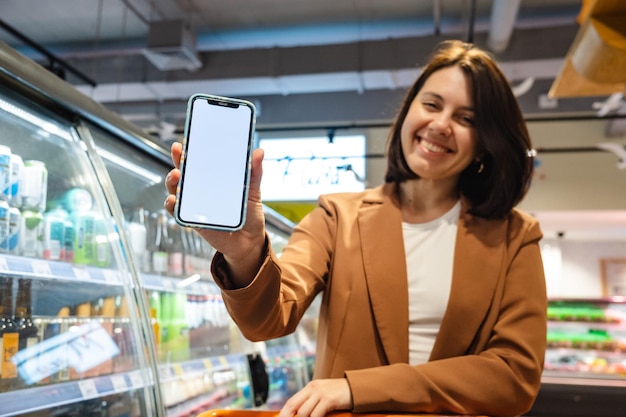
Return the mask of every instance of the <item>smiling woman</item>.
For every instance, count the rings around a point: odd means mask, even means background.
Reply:
[[[386,184],[356,192],[342,192],[320,195],[317,206],[297,224],[279,259],[266,236],[260,198],[263,150],[254,151],[248,217],[244,230],[230,234],[202,232],[202,236],[218,251],[212,262],[213,277],[222,290],[224,302],[245,337],[253,341],[268,340],[292,333],[316,297],[323,292],[318,328],[314,379],[285,403],[279,417],[312,417],[333,411],[453,414],[513,417],[529,410],[539,390],[546,344],[546,287],[538,241],[543,237],[537,220],[514,207],[526,193],[533,168],[530,140],[517,103],[508,83],[490,55],[470,44],[452,40],[439,45],[407,94],[388,138]],[[172,210],[178,169],[168,174],[166,208]],[[180,145],[172,145],[174,166],[179,165]]]

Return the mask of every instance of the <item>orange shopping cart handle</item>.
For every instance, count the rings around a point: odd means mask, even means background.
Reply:
[[[209,410],[198,415],[195,417],[274,417],[278,415],[280,411],[251,410],[218,409],[214,410]],[[407,417],[411,416],[428,417],[455,417],[455,415],[429,414],[403,414],[399,413],[395,414],[391,413],[362,413],[340,412],[332,412],[328,414],[328,416],[337,417]],[[489,417],[487,416],[462,416],[465,417]]]

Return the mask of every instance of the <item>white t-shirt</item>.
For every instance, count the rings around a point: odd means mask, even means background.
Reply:
[[[439,218],[429,222],[420,224],[403,223],[403,233],[408,275],[409,305],[409,364],[414,365],[427,362],[439,330],[442,319],[447,306],[451,287],[454,251],[461,206],[460,200],[453,208]]]

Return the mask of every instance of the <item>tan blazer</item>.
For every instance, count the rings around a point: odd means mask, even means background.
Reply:
[[[416,366],[408,366],[408,295],[406,262],[403,244],[401,211],[392,198],[393,183],[362,192],[322,196],[317,207],[297,225],[280,259],[270,250],[254,281],[244,289],[229,289],[221,255],[214,257],[213,273],[222,289],[226,306],[245,336],[253,341],[270,339],[292,333],[317,292],[324,291],[319,320],[314,378],[346,377],[351,387],[355,412],[420,412],[517,416],[530,409],[539,388],[546,345],[546,314],[547,304],[544,275],[538,242],[542,236],[538,223],[530,216],[515,209],[506,220],[489,221],[464,214],[467,207],[463,205],[454,252],[453,277],[449,302],[428,363]]]

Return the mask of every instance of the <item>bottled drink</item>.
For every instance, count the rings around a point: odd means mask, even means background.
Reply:
[[[184,271],[187,276],[190,276],[198,272],[198,261],[196,256],[195,239],[194,235],[195,233],[192,229],[188,228],[181,228],[183,237],[184,251]]]
[[[61,260],[63,257],[65,226],[65,219],[66,215],[65,211],[60,208],[56,208],[49,211],[44,214],[43,240],[42,244],[43,250],[43,258],[53,260]]]
[[[185,312],[185,308],[187,300],[186,294],[173,292],[173,293],[166,292],[161,295],[162,317],[162,347],[165,354],[168,359],[174,361],[183,361],[189,359],[189,348],[190,344],[189,327]]]
[[[11,194],[11,188],[12,180],[11,176],[12,172],[11,165],[11,159],[12,153],[9,147],[4,145],[0,145],[0,199],[5,201],[9,201]]]
[[[157,215],[155,235],[152,252],[152,271],[156,274],[166,274],[168,270],[168,258],[169,240],[167,225],[167,212],[164,210],[160,210]]]
[[[134,356],[134,342],[132,336],[128,305],[125,296],[117,296],[115,299],[115,317],[113,331],[113,338],[119,349],[119,354],[113,358],[113,372],[124,372],[133,368],[136,359]]]
[[[111,245],[109,241],[109,237],[107,221],[103,216],[97,215],[95,223],[95,258],[92,263],[93,265],[101,267],[109,267],[111,262]]]
[[[45,210],[47,199],[47,187],[48,173],[44,162],[35,160],[24,161],[23,174],[23,183],[24,187],[22,191],[22,208],[36,211],[42,214]]]
[[[9,252],[10,228],[10,207],[8,203],[4,200],[0,200],[0,252]]]
[[[74,257],[75,231],[75,227],[73,221],[67,216],[65,220],[64,227],[63,250],[63,261],[74,263]]]
[[[23,256],[34,257],[40,257],[42,254],[42,246],[44,221],[43,216],[40,212],[31,210],[23,210],[21,218],[20,237],[20,252]]]
[[[19,351],[35,345],[39,342],[38,335],[38,329],[32,320],[31,287],[33,282],[29,279],[21,278],[18,281],[18,289],[15,310],[15,323],[19,332]]]
[[[162,338],[161,331],[161,304],[160,295],[158,291],[150,291],[148,295],[149,299],[151,322],[154,334],[155,343],[157,347],[157,350],[160,354],[160,346]]]
[[[146,223],[146,244],[147,248],[146,253],[144,264],[146,274],[147,273],[154,273],[153,268],[153,261],[152,256],[155,249],[154,244],[156,240],[157,216],[157,212],[151,212],[145,209],[144,214],[144,220]]]
[[[18,352],[19,344],[19,335],[18,330],[13,319],[13,279],[8,277],[0,277],[0,352],[1,356],[0,361],[0,392],[8,391],[17,380],[17,370],[15,365],[11,362],[11,358]]]
[[[197,233],[196,233],[191,230],[189,235],[191,239],[193,254],[194,267],[195,273],[199,274],[204,275],[203,269],[202,248],[201,236]]]
[[[55,204],[64,208],[67,212],[72,214],[90,212],[93,206],[93,198],[90,192],[83,188],[72,188],[64,193],[59,199],[55,200]]]
[[[80,212],[73,215],[74,225],[75,225],[74,248],[74,262],[77,264],[93,264],[96,259],[96,244],[95,240],[96,234],[96,216],[93,212],[87,211],[89,212]]]
[[[20,239],[21,217],[22,217],[21,212],[17,207],[11,207],[9,210],[9,229],[8,248],[8,252],[16,255],[19,251]]]
[[[168,271],[169,275],[178,277],[183,275],[183,245],[180,227],[173,218],[169,218],[168,223],[167,221],[168,235],[170,240],[170,244],[168,250]]]
[[[131,248],[140,271],[146,272],[147,242],[147,229],[145,221],[145,210],[141,207],[134,210],[128,225],[128,231]]]
[[[22,204],[23,175],[24,162],[20,155],[13,153],[11,156],[11,188],[10,205],[13,207],[20,207]]]
[[[183,267],[183,275],[188,276],[192,275],[194,273],[192,263],[192,259],[193,255],[190,244],[188,234],[188,229],[184,227],[179,227],[180,241],[181,239],[182,247],[183,261],[182,259]]]

